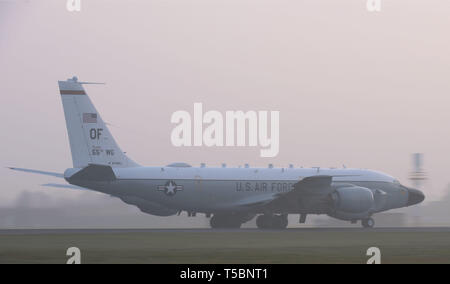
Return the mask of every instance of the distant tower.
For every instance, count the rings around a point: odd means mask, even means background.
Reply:
[[[426,173],[423,168],[423,154],[421,153],[414,153],[413,155],[412,153],[413,170],[410,174],[410,178],[411,182],[415,189],[416,188],[421,189],[422,185],[423,187],[424,180],[425,182],[427,178]]]
[[[423,154],[421,153],[415,153],[413,154],[412,155],[412,166],[413,170],[410,174],[410,178],[409,178],[414,188],[423,190],[422,188],[424,183],[427,179],[427,176],[425,171],[423,167]],[[411,207],[412,219],[412,224],[415,226],[420,226],[420,220],[421,212],[420,205],[417,205],[412,208]]]

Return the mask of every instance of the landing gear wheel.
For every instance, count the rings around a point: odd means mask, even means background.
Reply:
[[[239,229],[241,228],[242,224],[240,220],[230,220],[229,225],[228,223],[228,228]]]
[[[217,216],[219,215],[214,215],[210,220],[210,224],[211,228],[240,228],[242,224],[237,218],[235,218],[227,216],[221,216],[223,215]]]
[[[221,227],[220,224],[221,226],[220,222],[221,223],[218,217],[214,215],[214,216],[210,218],[210,224],[211,228],[219,228]]]
[[[362,223],[363,228],[373,228],[375,225],[375,220],[374,222],[373,218],[369,218],[367,219],[363,219],[361,225]]]
[[[259,215],[256,220],[256,224],[259,229],[285,229],[288,225],[288,221],[287,214],[279,215],[274,215],[262,214],[264,215]]]
[[[287,215],[275,215],[271,218],[273,218],[272,224],[272,228],[277,229],[286,229],[288,225],[288,220]]]
[[[264,214],[265,215],[259,215],[256,220],[256,224],[259,229],[268,229],[271,227],[272,223],[272,217],[273,216]]]

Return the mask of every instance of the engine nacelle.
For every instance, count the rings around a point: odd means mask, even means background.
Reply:
[[[142,212],[153,215],[163,217],[175,215],[178,211],[178,210],[173,209],[165,207],[157,203],[151,202],[138,197],[132,196],[122,196],[121,199],[125,203],[137,206]]]
[[[375,201],[373,193],[370,189],[362,187],[356,186],[350,186],[344,187],[337,188],[335,192],[331,196],[333,203],[333,211],[330,215],[339,219],[347,220],[358,219],[366,218],[370,216],[371,212],[375,206]]]

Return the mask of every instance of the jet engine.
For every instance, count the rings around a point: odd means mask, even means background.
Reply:
[[[164,217],[174,215],[179,211],[177,210],[165,207],[157,203],[151,202],[138,197],[132,196],[121,196],[120,199],[124,202],[128,204],[137,206],[142,212],[152,215]]]
[[[332,211],[329,215],[336,218],[344,220],[351,220],[362,219],[370,217],[371,213],[375,206],[375,201],[373,192],[369,189],[364,187],[354,186],[346,186],[337,188],[331,195],[332,205]]]

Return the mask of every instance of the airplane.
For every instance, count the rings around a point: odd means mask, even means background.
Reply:
[[[426,196],[419,190],[402,185],[398,180],[386,174],[372,170],[323,168],[295,168],[291,166],[284,168],[253,168],[248,166],[236,168],[220,167],[193,167],[185,163],[174,163],[166,166],[152,167],[141,166],[129,158],[119,147],[82,86],[88,82],[79,82],[77,76],[63,81],[58,81],[65,117],[73,163],[73,167],[59,173],[20,168],[9,168],[14,170],[47,175],[65,179],[69,183],[61,186],[88,189],[120,198],[123,202],[136,206],[144,213],[159,216],[172,216],[186,211],[189,217],[201,213],[209,217],[211,228],[239,228],[245,223],[256,217],[257,227],[261,229],[284,229],[288,227],[288,214],[299,214],[299,223],[305,223],[308,214],[324,214],[334,218],[354,223],[361,221],[362,228],[372,228],[375,224],[373,214],[393,209],[420,204]]]

